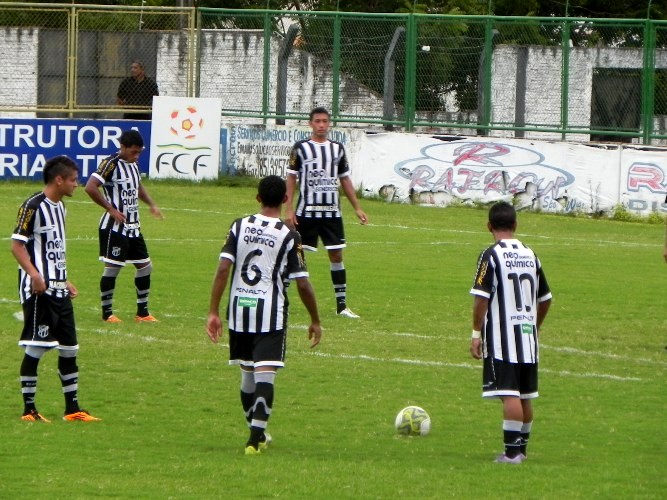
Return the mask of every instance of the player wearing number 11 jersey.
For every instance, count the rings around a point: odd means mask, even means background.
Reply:
[[[251,432],[245,450],[246,455],[257,455],[271,442],[266,429],[273,405],[275,376],[278,369],[284,366],[288,311],[287,286],[291,280],[295,280],[299,295],[310,315],[309,337],[313,348],[320,342],[321,330],[315,294],[309,281],[299,233],[291,229],[280,218],[282,204],[286,202],[286,182],[278,176],[268,176],[259,181],[257,200],[262,204],[260,213],[235,220],[232,224],[220,255],[220,260],[212,288],[207,328],[211,341],[217,343],[222,331],[222,324],[219,314],[220,301],[231,275],[227,314],[229,333],[230,364],[241,366],[241,403]]]
[[[491,207],[487,226],[496,242],[481,253],[471,293],[474,297],[473,312],[473,330],[470,349],[473,357],[477,359],[483,358],[483,397],[499,397],[503,402],[504,421],[503,426],[505,453],[496,458],[498,462],[519,463],[526,458],[526,447],[532,425],[533,415],[531,400],[538,396],[538,331],[548,311],[552,295],[539,260],[531,249],[514,237],[517,225],[515,208],[506,202],[499,202]]]

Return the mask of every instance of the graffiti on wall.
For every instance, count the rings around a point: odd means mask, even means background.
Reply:
[[[557,205],[565,209],[572,204],[568,196],[568,189],[576,181],[572,174],[564,170],[547,164],[543,155],[529,148],[494,142],[460,141],[427,145],[422,148],[419,157],[407,159],[395,164],[394,171],[407,182],[408,197],[412,202],[440,205],[446,205],[457,199],[476,201],[484,199],[512,199],[519,208],[547,209],[554,210]],[[392,190],[390,186],[382,186],[380,194],[396,196],[396,189]]]

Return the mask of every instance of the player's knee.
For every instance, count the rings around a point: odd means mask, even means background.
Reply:
[[[150,260],[145,266],[136,269],[136,277],[142,277],[150,275],[152,271],[152,263]]]
[[[59,356],[63,358],[75,358],[77,355],[79,348],[78,344],[75,346],[59,346]]]

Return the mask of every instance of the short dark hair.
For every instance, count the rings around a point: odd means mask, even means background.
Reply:
[[[58,155],[47,160],[43,168],[43,178],[44,184],[49,184],[55,180],[58,175],[62,177],[72,172],[79,173],[79,168],[75,161],[64,155]]]
[[[119,140],[120,144],[126,147],[138,146],[139,147],[144,147],[144,143],[143,138],[137,130],[131,129],[123,131],[121,135]]]
[[[286,193],[286,181],[277,175],[270,175],[261,179],[258,186],[258,195],[262,204],[268,207],[276,208],[281,206],[284,200]]]
[[[326,108],[322,107],[316,107],[311,111],[309,116],[309,120],[312,121],[314,117],[314,115],[319,114],[326,114],[330,119],[330,114],[328,110]]]
[[[494,204],[489,211],[489,222],[493,230],[514,230],[515,228],[517,218],[515,209],[509,202],[501,201]]]

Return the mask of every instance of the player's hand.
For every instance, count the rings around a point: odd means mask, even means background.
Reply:
[[[152,206],[151,208],[150,206],[150,211],[153,216],[161,220],[164,220],[164,216],[161,212],[158,206]]]
[[[118,223],[123,225],[126,221],[126,217],[118,210],[114,207],[113,207],[108,210],[109,215]]]
[[[360,209],[356,210],[357,217],[359,218],[361,224],[364,225],[368,223],[368,218],[364,211]]]
[[[319,323],[312,323],[309,328],[308,338],[311,342],[311,348],[316,347],[320,343],[322,331],[321,332],[321,327]]]
[[[285,213],[284,222],[290,229],[295,230],[298,224],[298,223],[295,212],[291,209],[287,209]]]
[[[32,288],[32,293],[36,295],[40,295],[44,293],[47,289],[45,281],[41,274],[36,274],[35,276],[31,276]]]
[[[222,330],[222,324],[219,316],[214,314],[209,314],[207,324],[207,333],[210,339],[214,343],[218,343]]]
[[[68,280],[67,285],[67,289],[69,290],[70,298],[74,299],[75,298],[78,296],[78,291],[76,287],[70,282]]]
[[[473,358],[477,359],[481,359],[482,358],[481,339],[471,339],[470,350],[470,352]]]

